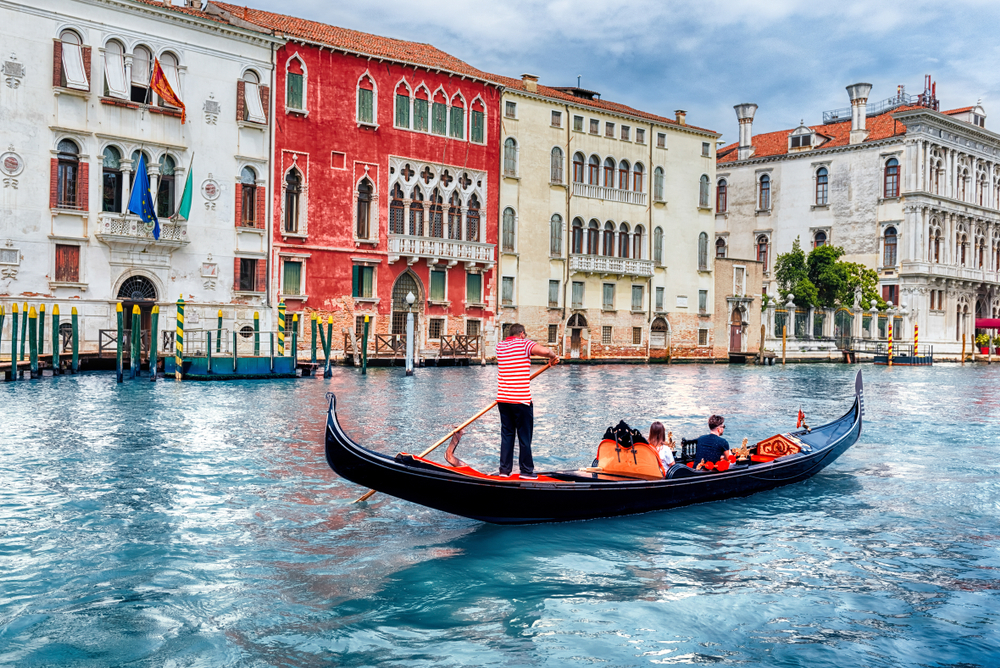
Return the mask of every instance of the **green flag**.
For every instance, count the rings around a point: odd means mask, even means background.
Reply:
[[[186,221],[189,220],[193,194],[193,153],[190,161],[185,184],[179,207],[177,211],[177,217],[182,218]]]

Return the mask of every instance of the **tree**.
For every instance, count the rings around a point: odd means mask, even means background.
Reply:
[[[787,253],[778,255],[775,262],[776,275],[782,302],[786,302],[789,295],[794,295],[795,304],[801,307],[816,306],[818,299],[818,292],[816,286],[810,279],[806,259],[806,255],[801,248],[800,240],[798,236],[793,243],[792,250]]]
[[[858,263],[840,262],[847,267],[847,276],[846,295],[840,300],[843,305],[853,305],[855,291],[859,286],[862,290],[860,306],[867,311],[874,305],[880,310],[886,310],[887,304],[878,293],[878,276],[877,272]]]
[[[845,253],[844,248],[828,245],[824,245],[816,248],[810,252],[806,261],[808,277],[816,288],[818,294],[817,305],[827,308],[833,308],[839,303],[853,303],[853,290],[848,289],[848,263],[839,260]]]

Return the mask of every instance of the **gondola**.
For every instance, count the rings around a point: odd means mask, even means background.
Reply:
[[[856,374],[854,406],[840,418],[821,426],[801,429],[769,438],[796,444],[798,451],[766,461],[742,463],[724,472],[704,472],[679,464],[672,466],[663,479],[629,479],[605,475],[586,469],[539,472],[537,481],[501,478],[480,473],[468,467],[453,467],[403,453],[393,456],[375,452],[356,444],[343,430],[336,417],[336,398],[330,393],[325,446],[328,465],[341,477],[368,488],[441,511],[496,524],[533,524],[629,515],[736,497],[741,497],[808,479],[834,461],[858,440],[861,432],[864,409],[862,375]]]

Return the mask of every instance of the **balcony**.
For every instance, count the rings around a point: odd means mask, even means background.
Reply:
[[[929,263],[925,261],[902,261],[900,275],[924,274],[929,276],[956,279],[966,281],[991,283],[995,284],[1000,283],[1000,273],[992,270],[938,263]]]
[[[650,277],[654,274],[654,266],[652,261],[594,255],[570,255],[570,272],[590,274],[627,276]]]
[[[582,183],[573,183],[573,195],[576,196],[629,204],[633,204],[645,206],[647,202],[647,194],[643,192],[638,192]]]
[[[472,269],[477,263],[487,267],[493,265],[495,248],[493,244],[447,239],[409,236],[390,234],[388,238],[388,262],[391,264],[404,258],[410,266],[422,258],[435,262],[445,262],[449,266],[453,266],[459,262],[465,262],[467,267]]]
[[[187,233],[187,222],[160,222],[160,236],[158,240],[153,238],[153,228],[141,222],[138,217],[133,215],[121,216],[120,214],[102,213],[99,217],[99,223],[96,238],[115,249],[126,250],[139,247],[145,248],[152,247],[169,252],[190,243]]]

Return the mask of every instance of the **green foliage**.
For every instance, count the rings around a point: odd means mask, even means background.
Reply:
[[[834,308],[838,306],[853,307],[856,288],[861,288],[861,307],[867,310],[874,306],[883,311],[888,306],[879,294],[877,272],[858,263],[844,261],[840,259],[845,253],[844,248],[827,245],[821,246],[811,251],[808,255],[802,250],[799,238],[796,238],[791,251],[777,257],[775,265],[781,300],[786,303],[789,294],[795,295],[795,304],[801,308],[814,307]]]
[[[853,292],[847,297],[848,288],[847,263],[838,261],[844,253],[843,248],[827,245],[813,249],[808,256],[806,262],[809,279],[816,287],[818,297],[816,305],[827,308],[834,308],[838,303],[853,302]]]
[[[986,333],[982,333],[976,336],[975,341],[976,345],[982,347],[989,346],[990,338]]]
[[[848,272],[847,277],[848,281],[847,288],[847,295],[841,299],[844,305],[853,305],[855,289],[860,286],[862,290],[860,306],[867,311],[874,305],[878,310],[883,311],[887,309],[887,303],[882,299],[878,289],[878,276],[877,272],[858,263],[846,263]]]
[[[795,305],[802,307],[816,306],[818,302],[818,292],[816,287],[810,279],[805,254],[801,247],[798,236],[793,243],[792,251],[777,256],[775,264],[776,276],[782,303],[787,302],[789,294],[794,295]]]

